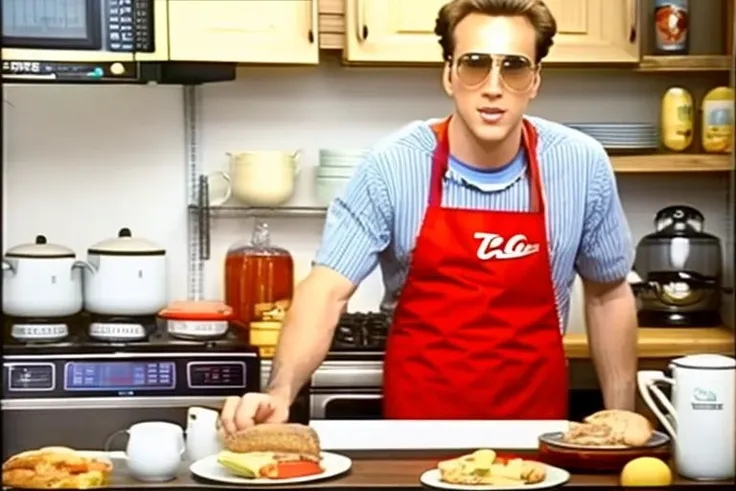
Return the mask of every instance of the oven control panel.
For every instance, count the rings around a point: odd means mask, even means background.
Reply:
[[[241,395],[245,392],[260,390],[260,358],[249,353],[226,355],[221,353],[216,356],[178,355],[81,355],[65,357],[61,355],[28,357],[10,356],[3,357],[3,399],[67,397],[103,397],[210,396]]]

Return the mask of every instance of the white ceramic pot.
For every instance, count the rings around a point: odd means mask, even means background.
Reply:
[[[85,264],[76,260],[75,252],[64,246],[48,243],[44,236],[38,235],[34,243],[16,246],[7,251],[2,262],[3,275],[2,308],[5,315],[28,318],[39,317],[56,318],[74,315],[82,309],[82,269]]]
[[[167,305],[167,271],[166,254],[164,249],[144,239],[133,238],[130,229],[124,228],[118,232],[118,237],[95,244],[88,249],[87,266],[84,273],[84,302],[85,310],[92,313],[105,315],[136,316],[154,315]]]
[[[294,192],[296,176],[299,172],[298,160],[300,152],[293,153],[277,151],[255,151],[241,153],[227,154],[230,160],[228,173],[219,172],[211,174],[208,180],[214,182],[217,176],[223,178],[222,195],[215,200],[219,204],[227,200],[231,195],[246,205],[261,207],[269,207],[281,205],[290,199]]]

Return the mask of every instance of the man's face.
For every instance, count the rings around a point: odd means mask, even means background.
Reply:
[[[535,28],[523,17],[495,17],[479,14],[470,14],[457,25],[454,33],[455,47],[452,64],[445,67],[443,83],[446,91],[454,100],[457,113],[471,133],[483,144],[493,144],[504,140],[519,123],[529,103],[537,94],[540,78],[533,61],[535,57]]]

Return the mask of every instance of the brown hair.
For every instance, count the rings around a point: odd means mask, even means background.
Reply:
[[[536,33],[536,63],[540,62],[548,53],[557,30],[556,22],[551,12],[542,0],[451,0],[439,10],[434,33],[440,38],[439,42],[442,47],[444,60],[449,61],[454,53],[454,32],[457,25],[467,16],[474,13],[484,14],[490,16],[523,16],[534,26]]]

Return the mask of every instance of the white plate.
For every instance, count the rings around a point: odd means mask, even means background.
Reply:
[[[322,474],[286,479],[266,479],[262,478],[252,479],[237,476],[229,471],[217,462],[218,455],[212,455],[194,462],[190,467],[191,473],[203,479],[231,484],[262,486],[275,486],[316,481],[336,477],[350,471],[352,464],[351,459],[345,456],[329,452],[321,452],[322,459],[321,464],[325,470]]]
[[[568,482],[570,478],[570,473],[562,469],[552,466],[546,465],[546,477],[544,481],[533,484],[522,484],[514,486],[492,485],[461,485],[444,483],[440,479],[440,473],[438,469],[432,469],[424,472],[420,478],[420,482],[426,486],[439,489],[466,491],[491,491],[539,489],[546,489],[561,486]]]
[[[661,446],[669,443],[670,439],[668,435],[658,431],[654,431],[649,441],[644,445],[640,447],[633,447],[617,445],[618,446],[595,446],[575,444],[569,443],[562,441],[563,433],[559,432],[548,433],[540,435],[539,440],[552,446],[569,449],[589,451],[593,452],[599,450],[630,450],[640,448],[652,448]]]

